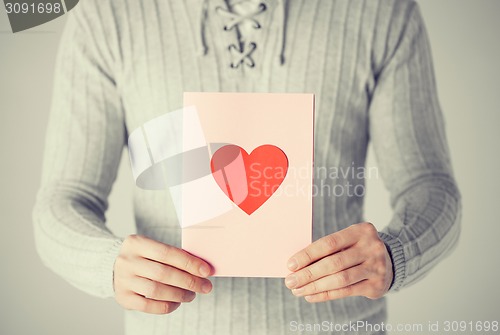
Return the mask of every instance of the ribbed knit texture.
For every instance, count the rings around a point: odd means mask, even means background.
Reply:
[[[308,92],[316,94],[315,165],[346,171],[364,166],[368,144],[373,145],[381,175],[391,195],[394,216],[380,235],[387,245],[394,263],[395,277],[391,290],[397,290],[420,279],[453,247],[459,236],[460,198],[452,173],[441,112],[437,98],[429,44],[418,6],[413,1],[381,0],[290,0],[287,6],[280,1],[264,1],[268,9],[257,17],[263,29],[241,29],[244,39],[258,44],[253,56],[256,67],[229,68],[233,59],[227,47],[237,42],[235,30],[224,31],[224,18],[217,14],[216,7],[228,8],[224,0],[143,0],[84,0],[70,13],[58,56],[53,102],[46,145],[43,179],[34,214],[36,244],[42,259],[52,269],[77,287],[93,295],[104,297],[113,296],[112,277],[114,260],[122,242],[106,228],[104,212],[128,133],[155,117],[182,107],[183,91],[209,91]],[[126,315],[127,334],[288,334],[290,322],[317,323],[325,320],[340,323],[352,320],[367,320],[374,324],[386,319],[385,299],[373,300],[357,297],[312,305],[292,295],[280,279],[244,278],[214,278],[214,292],[182,306],[171,315],[157,316],[128,311]],[[135,189],[134,202],[138,232],[179,247],[181,233],[168,192]],[[315,196],[313,240],[363,220],[363,197],[344,194]],[[332,178],[316,175],[315,184],[323,193],[339,185],[353,190],[365,180],[349,173]],[[205,22],[202,8],[207,7]]]

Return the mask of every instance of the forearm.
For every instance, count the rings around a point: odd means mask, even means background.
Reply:
[[[76,287],[90,294],[101,297],[108,297],[113,295],[113,266],[122,241],[111,233],[104,224],[103,211],[98,209],[99,205],[82,190],[73,187],[69,190],[62,185],[45,187],[40,190],[33,214],[35,238],[37,250],[44,264]]]
[[[455,245],[458,240],[460,229],[461,203],[460,194],[452,177],[444,175],[437,176],[427,176],[414,181],[409,188],[405,190],[394,201],[394,215],[390,223],[379,235],[388,247],[393,262],[394,278],[391,290],[397,290],[403,287],[410,285],[426,275]]]

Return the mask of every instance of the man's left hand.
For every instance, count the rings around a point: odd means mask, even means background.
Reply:
[[[347,228],[319,239],[290,258],[288,268],[293,272],[285,278],[285,285],[290,288],[295,296],[305,297],[307,302],[320,302],[352,296],[364,296],[371,299],[377,299],[381,297],[389,290],[393,277],[392,261],[384,243],[380,238],[376,229],[371,223],[363,223],[355,224]]]

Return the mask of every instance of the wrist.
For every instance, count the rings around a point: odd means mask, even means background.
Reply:
[[[402,286],[405,275],[405,265],[406,265],[403,247],[401,243],[397,238],[382,232],[379,232],[379,236],[385,245],[391,260],[392,266],[392,270],[393,274],[391,283],[387,292],[399,290]]]

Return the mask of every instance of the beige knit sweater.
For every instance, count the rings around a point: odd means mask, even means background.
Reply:
[[[183,91],[210,91],[307,92],[316,94],[315,166],[347,171],[364,167],[368,144],[373,145],[381,175],[391,195],[394,216],[380,234],[390,251],[396,274],[391,290],[397,290],[422,278],[453,246],[459,237],[460,197],[452,173],[442,117],[437,98],[429,44],[419,9],[415,2],[403,0],[262,0],[258,6],[246,1],[229,4],[223,0],[84,0],[70,13],[58,56],[53,102],[47,137],[42,184],[34,212],[35,238],[40,257],[48,266],[78,288],[100,297],[113,297],[112,268],[122,242],[106,226],[107,198],[111,190],[128,133],[155,117],[182,107]],[[333,322],[339,324],[362,319],[376,325],[386,319],[386,299],[373,300],[357,297],[317,304],[310,304],[292,295],[280,279],[246,278],[215,278],[213,293],[184,305],[171,315],[155,316],[126,311],[126,334],[292,334],[294,324]],[[314,240],[363,220],[363,196],[327,192],[336,185],[348,187],[364,186],[364,179],[349,173],[334,177],[317,174],[315,185],[327,191],[314,199]],[[135,216],[138,232],[169,244],[180,245],[180,230],[168,192],[136,189],[134,200]]]

